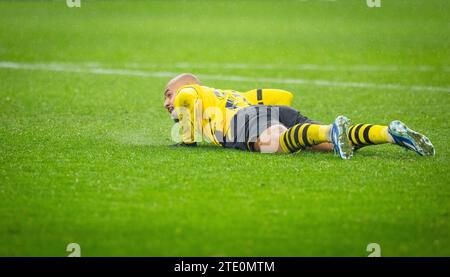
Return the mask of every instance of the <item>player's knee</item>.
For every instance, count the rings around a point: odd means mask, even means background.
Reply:
[[[280,147],[279,140],[281,136],[287,129],[286,127],[280,124],[278,124],[270,127],[261,133],[259,137],[255,143],[255,150],[260,152],[263,153],[271,153],[280,152]]]

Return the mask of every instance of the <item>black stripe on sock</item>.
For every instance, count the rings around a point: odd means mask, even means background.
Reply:
[[[293,130],[291,129],[293,128],[289,129],[285,132],[286,136],[286,140],[289,144],[290,145],[291,145],[294,150],[295,148],[295,144],[292,142],[291,137],[291,133]]]
[[[351,126],[348,133],[348,137],[350,141],[351,141],[353,145],[357,145],[356,144],[353,140],[351,135],[353,130],[355,127],[355,125]]]
[[[357,126],[355,130],[355,136],[357,144],[357,145],[361,145],[363,144],[361,140],[360,139],[359,135],[359,131],[363,125],[364,124],[361,124],[357,125]]]
[[[369,132],[373,125],[368,125],[365,129],[363,133],[364,140],[365,140],[367,144],[375,144],[370,140],[369,136]]]
[[[296,128],[293,130],[294,134],[294,138],[295,146],[297,147],[301,146],[299,139],[298,132],[299,134],[299,129],[301,128],[301,124],[299,124],[291,128]]]
[[[302,135],[302,139],[306,147],[307,146],[311,146],[311,145],[308,140],[307,137],[307,132],[310,126],[310,124],[307,124],[303,129]]]
[[[287,141],[287,130],[284,134],[283,139],[285,145],[291,153],[295,152],[289,145]]]
[[[257,89],[257,98],[258,104],[262,104],[261,105],[263,104],[262,97],[262,89],[258,88],[260,89]]]

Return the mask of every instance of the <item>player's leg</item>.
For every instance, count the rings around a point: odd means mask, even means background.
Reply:
[[[389,143],[398,145],[424,156],[434,155],[435,151],[431,141],[424,135],[409,128],[403,123],[397,120],[391,122],[388,126],[368,124],[355,124],[349,128],[348,137],[352,144],[357,149],[365,146]]]
[[[281,124],[273,125],[268,128],[261,133],[258,139],[255,143],[254,148],[257,151],[263,152],[294,153],[311,146],[318,145],[325,143],[332,143],[342,159],[349,159],[352,155],[352,147],[348,139],[347,135],[349,124],[348,119],[342,116],[338,116],[332,125],[326,125],[311,123],[300,123],[288,128]]]
[[[265,153],[272,153],[277,152],[282,153],[286,152],[281,148],[280,141],[280,136],[288,130],[288,129],[297,125],[306,123],[310,124],[314,124],[309,133],[313,136],[317,135],[315,131],[317,126],[322,125],[320,128],[323,132],[319,133],[324,136],[319,138],[315,138],[315,142],[308,146],[302,147],[317,150],[333,151],[334,145],[326,141],[330,141],[331,134],[328,135],[328,140],[324,138],[326,132],[331,133],[331,125],[324,125],[307,117],[302,115],[299,111],[287,106],[254,106],[253,108],[244,110],[248,113],[252,113],[252,110],[257,110],[257,113],[259,126],[265,126],[264,128],[260,128],[262,132],[258,134],[255,144],[252,144],[253,150]]]
[[[292,127],[298,124],[305,123],[323,124],[319,122],[311,119],[306,116],[302,115],[299,111],[291,107],[281,106],[274,106],[279,109],[279,114],[280,118],[279,120],[282,124],[288,128]],[[325,142],[314,145],[305,148],[317,151],[327,151],[325,152],[333,151],[334,145],[330,142]]]
[[[265,153],[283,153],[279,142],[281,135],[288,129],[283,125],[277,124],[269,127],[262,132],[257,139],[254,145],[254,150],[258,152]]]
[[[254,150],[263,153],[285,153],[296,152],[307,147],[311,147],[311,149],[318,150],[322,150],[329,151],[331,146],[331,151],[333,148],[333,144],[326,141],[331,141],[331,125],[316,125],[314,124],[311,130],[316,128],[316,126],[320,126],[319,129],[323,130],[324,137],[323,138],[317,134],[311,133],[310,136],[317,144],[312,144],[308,146],[303,146],[299,148],[294,151],[287,151],[283,150],[280,140],[281,136],[289,130],[286,126],[279,124],[269,127],[260,134],[254,146]],[[317,136],[317,138],[313,138]],[[326,137],[330,137],[327,139]]]
[[[388,126],[369,124],[354,124],[349,128],[348,137],[356,149],[366,146],[370,145],[390,143],[394,143],[394,141],[388,130]]]
[[[334,145],[330,142],[325,142],[320,144],[311,146],[310,149],[316,151],[324,152],[328,152],[333,151],[334,147]]]
[[[338,116],[332,125],[326,125],[311,123],[300,123],[288,129],[280,138],[280,144],[284,153],[290,153],[298,151],[307,147],[310,147],[314,145],[319,145],[323,143],[332,143],[335,151],[337,152],[342,159],[350,159],[353,154],[353,148],[347,136],[348,130],[350,124],[349,119],[343,116]]]

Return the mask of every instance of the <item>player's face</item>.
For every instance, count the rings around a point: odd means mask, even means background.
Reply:
[[[172,114],[174,110],[174,106],[175,94],[173,90],[172,91],[169,87],[165,89],[164,96],[164,107],[172,116]]]

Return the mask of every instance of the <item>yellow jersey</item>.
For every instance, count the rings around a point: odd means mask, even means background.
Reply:
[[[283,105],[290,106],[292,102],[293,94],[287,91],[274,89],[257,89],[242,93],[232,90],[223,90],[194,84],[180,87],[177,91],[174,103],[174,109],[180,123],[182,139],[184,143],[189,144],[200,141],[204,139],[218,146],[222,146],[224,138],[228,131],[232,119],[236,112],[243,108],[253,105]]]

